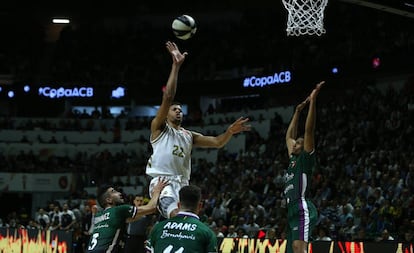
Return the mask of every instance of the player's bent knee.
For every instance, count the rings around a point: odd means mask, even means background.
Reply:
[[[166,218],[170,218],[170,216],[175,216],[176,212],[173,214],[172,214],[174,210],[175,210],[178,208],[176,200],[174,198],[166,196],[166,197],[159,198],[158,209],[162,216]],[[173,215],[170,215],[171,214]]]

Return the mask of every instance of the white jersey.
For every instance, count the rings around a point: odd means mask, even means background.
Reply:
[[[146,168],[146,174],[153,177],[162,176],[181,176],[185,180],[190,180],[191,168],[191,156],[193,141],[193,137],[191,131],[182,128],[178,130],[168,125],[168,122],[165,128],[158,137],[151,142],[153,153],[149,159]]]

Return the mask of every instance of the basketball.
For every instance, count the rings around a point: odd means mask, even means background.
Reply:
[[[196,32],[197,28],[195,20],[191,16],[187,15],[182,15],[180,16],[175,18],[172,23],[172,29],[174,34],[177,38],[182,40],[186,40],[192,37]]]

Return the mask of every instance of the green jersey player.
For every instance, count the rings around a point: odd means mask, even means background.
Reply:
[[[201,206],[201,190],[197,186],[189,185],[181,188],[179,192],[179,211],[177,215],[169,219],[161,221],[153,227],[146,245],[148,252],[181,253],[210,253],[217,252],[217,239],[215,233],[205,224],[199,220],[198,213]]]
[[[144,215],[156,212],[156,206],[161,190],[169,183],[161,178],[154,188],[152,194],[152,199],[145,205],[138,208],[135,206],[127,204],[123,204],[124,200],[121,193],[110,186],[101,186],[98,192],[98,202],[103,209],[95,214],[93,222],[93,230],[87,248],[87,253],[113,253],[120,252],[119,240],[127,222],[132,222],[137,220]]]
[[[297,106],[286,133],[286,142],[289,158],[289,166],[285,178],[285,189],[284,191],[286,198],[288,214],[287,249],[287,253],[306,253],[310,236],[317,219],[317,210],[313,203],[306,198],[306,191],[310,182],[316,161],[315,157],[314,138],[314,134],[316,114],[316,98],[324,82],[320,82],[307,99]],[[300,111],[309,103],[309,108],[306,120],[304,138],[297,138],[297,131]]]

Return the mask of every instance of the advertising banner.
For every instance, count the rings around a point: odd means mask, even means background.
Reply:
[[[0,173],[0,192],[66,192],[70,190],[72,178],[72,173],[38,173],[34,174],[28,173]]]
[[[387,253],[413,253],[413,243],[403,243],[390,241],[388,242],[362,242],[324,241],[315,241],[309,244],[308,253]],[[286,253],[287,240],[258,239],[242,238],[224,238],[219,241],[219,253],[250,253],[252,252],[257,253]]]
[[[54,253],[72,253],[72,233],[68,233],[64,231],[45,231],[34,229],[18,229],[0,228],[0,253],[29,253],[33,252]]]

